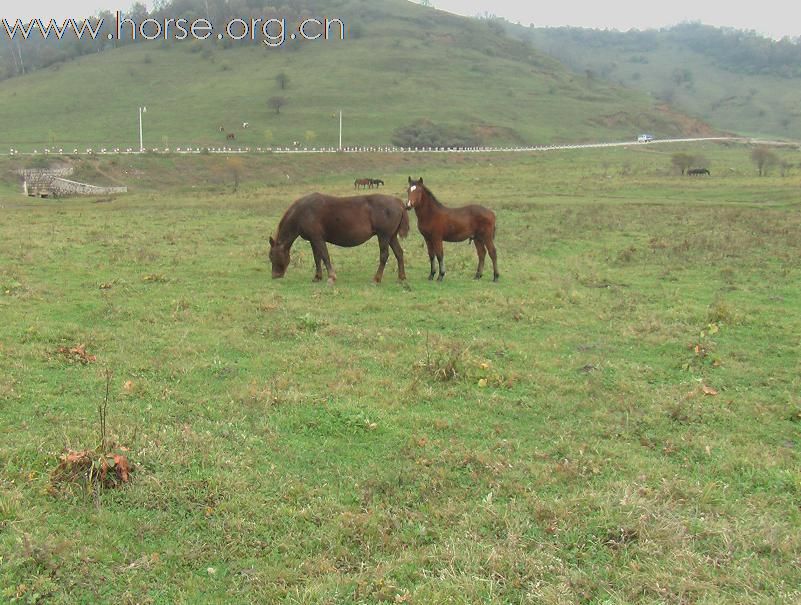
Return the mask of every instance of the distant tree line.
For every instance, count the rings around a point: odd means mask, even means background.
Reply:
[[[728,70],[743,73],[769,75],[791,78],[801,76],[801,38],[791,39],[787,38],[777,41],[760,35],[753,31],[744,31],[727,28],[720,28],[699,24],[681,24],[665,32],[667,38],[715,60],[718,65]]]
[[[772,75],[787,78],[801,77],[801,37],[775,40],[763,36],[755,32],[709,26],[698,23],[685,23],[667,29],[625,32],[568,27],[552,28],[524,28],[508,24],[509,33],[520,39],[524,39],[564,60],[571,58],[566,53],[566,46],[576,46],[586,48],[614,48],[627,53],[640,53],[654,50],[661,45],[672,45],[691,49],[713,61],[721,68],[738,73]]]

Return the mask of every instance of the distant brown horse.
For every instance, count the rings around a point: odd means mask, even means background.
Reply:
[[[370,195],[346,197],[336,197],[317,193],[313,193],[294,202],[288,209],[281,220],[275,238],[269,238],[271,248],[269,255],[272,266],[272,278],[284,277],[290,258],[289,251],[295,240],[300,237],[310,242],[315,262],[314,281],[320,281],[322,277],[321,261],[325,263],[329,283],[335,282],[336,274],[329,257],[326,242],[345,247],[354,247],[362,244],[376,234],[381,252],[379,266],[374,278],[375,283],[381,281],[391,246],[398,263],[399,279],[405,280],[403,253],[398,237],[406,237],[409,230],[408,212],[399,198],[383,195]]]
[[[354,189],[363,188],[372,188],[372,179],[368,178],[363,178],[354,180]]]
[[[430,260],[430,271],[429,280],[433,279],[435,274],[434,261],[435,255],[439,264],[439,281],[443,280],[445,272],[443,241],[458,242],[471,239],[475,245],[478,257],[478,265],[475,278],[479,280],[482,276],[486,252],[488,251],[493,264],[493,282],[499,279],[496,250],[494,243],[496,219],[492,211],[480,205],[472,205],[456,208],[449,208],[442,205],[424,184],[422,178],[414,182],[409,176],[406,208],[415,210],[417,217],[419,230],[425,239]]]

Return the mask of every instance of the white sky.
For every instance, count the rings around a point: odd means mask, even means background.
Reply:
[[[566,25],[597,28],[610,28],[622,30],[666,27],[686,21],[698,21],[706,24],[752,30],[777,38],[784,36],[801,37],[801,20],[793,0],[762,0],[758,2],[737,2],[730,0],[672,0],[657,3],[644,0],[562,0],[538,3],[530,0],[431,0],[434,7],[469,16],[489,12],[523,24],[533,23],[539,26],[557,26]],[[79,17],[95,14],[101,9],[128,9],[134,0],[28,0],[15,3],[13,7],[3,8],[0,17],[13,19],[38,17],[46,19],[54,18]],[[144,4],[152,7],[152,0],[146,0]],[[11,4],[10,0],[1,0],[4,5]]]
[[[738,2],[731,0],[670,0],[663,2],[651,2],[647,0],[558,0],[554,2],[535,2],[524,0],[430,0],[433,6],[447,11],[470,16],[487,12],[524,24],[533,23],[538,26],[571,26],[620,30],[668,27],[685,21],[696,21],[711,25],[756,31],[765,35],[777,38],[785,36],[801,37],[801,22],[798,7],[792,0],[761,0],[757,2]]]

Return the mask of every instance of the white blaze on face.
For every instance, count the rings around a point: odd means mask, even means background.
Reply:
[[[410,197],[407,196],[407,201],[406,205],[407,209],[409,209],[413,207]],[[416,191],[417,187],[416,185],[412,185],[409,190],[410,194]]]

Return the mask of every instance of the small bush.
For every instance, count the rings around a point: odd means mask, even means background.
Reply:
[[[717,300],[711,304],[708,310],[708,314],[707,319],[710,324],[726,324],[730,325],[736,323],[737,318],[734,309],[727,303],[721,300]]]
[[[447,148],[458,147],[473,147],[483,144],[480,138],[463,127],[447,127],[435,124],[431,120],[423,119],[396,129],[392,137],[392,144],[401,147],[443,147]]]

